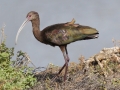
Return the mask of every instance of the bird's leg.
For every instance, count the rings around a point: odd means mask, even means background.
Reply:
[[[68,22],[68,24],[74,24],[75,23],[75,19],[73,18],[71,22]]]
[[[65,25],[65,26],[74,25],[75,21],[74,17],[71,22],[67,22]]]
[[[62,73],[61,72],[64,68],[66,66],[65,70],[64,81],[67,79],[66,76],[68,68],[68,64],[69,60],[67,49],[67,45],[63,46],[60,46],[60,48],[63,54],[65,60],[65,64],[63,66],[59,71],[58,74]]]
[[[67,77],[68,65],[69,59],[67,50],[67,46],[65,46],[65,50],[66,54],[65,61],[66,66],[65,70],[64,81],[68,78]]]
[[[65,61],[65,63],[59,71],[56,76],[53,80],[53,82],[60,73],[61,73],[64,68],[65,68],[64,81],[68,78],[66,78],[68,68],[68,64],[69,60],[67,49],[67,45],[63,46],[59,46],[63,54]],[[65,67],[66,65],[66,69]]]

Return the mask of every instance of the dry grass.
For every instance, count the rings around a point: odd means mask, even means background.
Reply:
[[[0,28],[1,33],[0,38],[1,42],[0,40],[0,44],[5,41],[6,37],[5,32],[4,34],[4,30],[6,26],[4,23],[1,29]]]
[[[77,63],[73,62],[69,63],[69,68],[67,76],[67,78],[66,82],[63,81],[64,71],[62,71],[62,72],[55,81],[52,81],[52,79],[59,70],[61,68],[52,64],[49,64],[45,70],[40,72],[36,74],[35,75],[36,79],[37,77],[38,82],[35,86],[28,90],[119,90],[120,86],[120,49],[119,45],[120,45],[119,41],[117,41],[113,39],[114,47],[110,48],[106,48],[102,49],[99,53],[94,55],[91,57],[87,59],[84,58],[84,56],[80,56],[79,61],[79,63]]]

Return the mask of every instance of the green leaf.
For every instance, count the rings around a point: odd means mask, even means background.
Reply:
[[[5,52],[4,52],[0,54],[3,58],[4,56],[4,58],[9,56],[9,54]]]

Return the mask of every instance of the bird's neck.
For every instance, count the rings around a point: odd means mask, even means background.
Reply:
[[[32,22],[33,32],[33,33],[35,37],[38,41],[42,42],[42,40],[40,28],[40,23],[39,19],[35,19],[37,20],[30,21]]]

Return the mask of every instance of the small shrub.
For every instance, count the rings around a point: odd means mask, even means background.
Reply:
[[[16,66],[16,64],[18,61],[19,60],[11,61],[11,60],[14,54],[14,48],[8,48],[5,44],[5,42],[4,33],[2,33],[2,37],[1,40],[2,38],[0,45],[0,90],[23,90],[29,88],[35,84],[36,80],[37,79],[33,78],[32,71],[33,69],[23,65],[21,66],[17,64],[19,66]],[[22,54],[20,53],[22,52],[18,52],[18,54],[17,58],[20,58]],[[2,27],[2,32],[3,32],[4,29]],[[26,72],[24,71],[27,70]],[[21,59],[22,61],[22,58]]]

